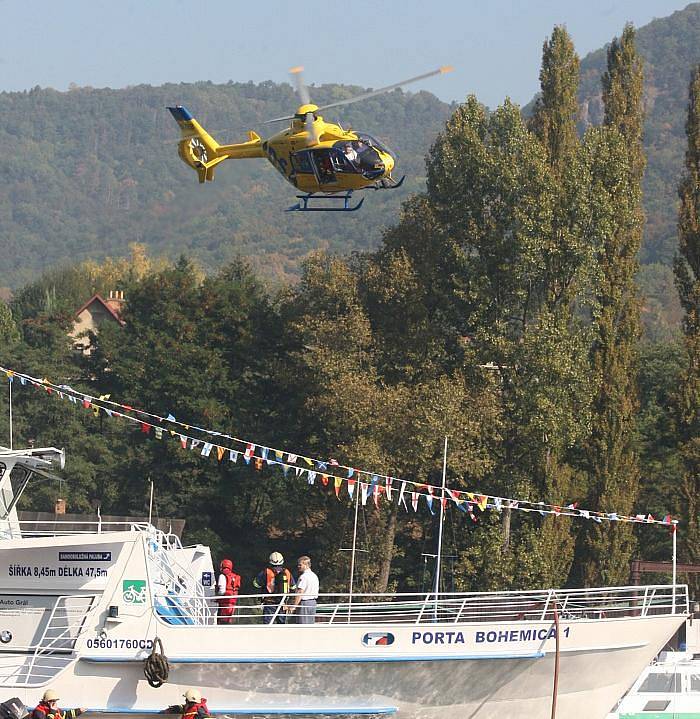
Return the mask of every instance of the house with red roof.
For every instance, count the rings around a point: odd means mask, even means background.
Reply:
[[[125,301],[123,291],[110,291],[108,300],[103,299],[100,294],[95,294],[81,307],[76,311],[73,326],[68,335],[73,338],[75,350],[90,355],[94,348],[94,338],[98,335],[100,327],[105,323],[116,323],[121,326],[125,324],[121,317],[122,308]]]

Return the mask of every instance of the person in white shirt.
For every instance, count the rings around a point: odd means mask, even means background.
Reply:
[[[305,555],[298,558],[297,568],[300,576],[297,581],[295,594],[293,603],[290,607],[291,612],[297,611],[297,623],[302,624],[311,624],[315,623],[316,608],[319,591],[319,581],[318,576],[311,570],[311,558]]]

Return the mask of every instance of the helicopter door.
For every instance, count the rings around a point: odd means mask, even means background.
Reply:
[[[325,148],[309,151],[313,161],[314,171],[317,179],[320,185],[331,184],[337,182],[335,171],[330,149]]]
[[[309,151],[301,151],[291,155],[292,163],[296,174],[314,174],[314,170],[312,164]]]

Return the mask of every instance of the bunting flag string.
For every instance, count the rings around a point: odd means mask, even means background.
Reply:
[[[334,493],[340,501],[340,489],[345,484],[348,496],[352,499],[358,482],[362,505],[366,507],[368,496],[372,496],[375,507],[379,508],[382,493],[391,502],[394,482],[400,482],[397,501],[407,512],[406,493],[410,492],[412,509],[417,513],[420,496],[424,497],[430,513],[435,515],[434,502],[435,497],[445,507],[450,503],[477,523],[478,517],[474,513],[475,505],[481,512],[492,509],[500,513],[505,509],[539,513],[543,515],[578,517],[600,523],[604,521],[627,522],[675,526],[679,522],[667,514],[659,521],[651,513],[629,516],[611,512],[606,513],[579,508],[576,502],[565,505],[557,505],[446,488],[443,495],[441,487],[411,480],[398,478],[343,465],[334,459],[322,461],[178,421],[170,412],[165,417],[113,401],[108,393],[94,398],[65,384],[55,385],[46,378],[39,379],[23,373],[0,366],[0,372],[4,372],[11,384],[16,378],[22,386],[30,385],[60,399],[65,399],[90,411],[97,417],[103,411],[108,417],[124,420],[136,425],[144,435],[161,440],[170,436],[177,439],[183,449],[198,450],[202,457],[210,457],[212,453],[220,463],[227,454],[230,462],[236,462],[240,453],[248,466],[252,461],[256,471],[270,465],[282,467],[285,477],[292,468],[298,478],[305,474],[308,484],[315,484],[316,477],[320,473],[322,486],[327,487],[331,479]],[[190,436],[191,431],[208,436],[208,440]],[[226,440],[235,443],[237,447],[226,447]],[[211,438],[225,440],[220,443]]]

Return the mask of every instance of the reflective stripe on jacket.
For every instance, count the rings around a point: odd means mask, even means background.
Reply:
[[[48,702],[41,701],[33,711],[32,714],[32,719],[76,719],[82,713],[79,708],[62,711],[58,708],[52,709]]]
[[[185,704],[183,713],[181,719],[201,719],[208,716],[209,718],[210,714],[204,697],[199,703],[189,703]]]
[[[276,573],[272,568],[268,567],[256,577],[253,583],[256,588],[264,588],[268,594],[286,594],[295,588],[295,583],[292,574],[287,568],[283,568],[281,572]]]

